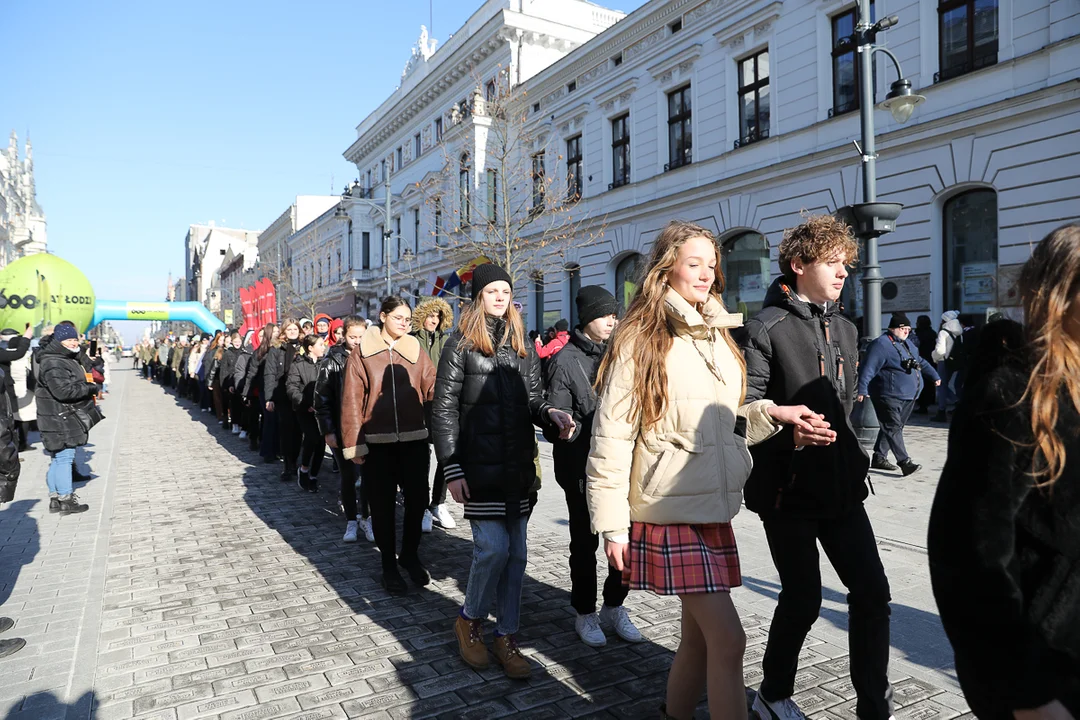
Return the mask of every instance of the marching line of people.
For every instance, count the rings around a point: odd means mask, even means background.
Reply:
[[[607,644],[606,627],[627,643],[643,639],[623,605],[630,591],[678,596],[682,606],[682,637],[669,673],[661,718],[687,719],[704,694],[713,718],[804,719],[793,697],[802,646],[822,607],[819,545],[848,591],[850,666],[858,719],[891,720],[894,694],[888,678],[891,591],[865,504],[873,491],[869,470],[918,471],[903,442],[902,428],[933,382],[945,411],[957,393],[948,457],[931,518],[930,570],[945,629],[956,650],[959,681],[979,718],[1077,718],[1080,711],[1080,474],[1070,462],[1080,421],[1080,225],[1061,228],[1039,243],[1020,278],[1027,328],[997,317],[976,335],[958,334],[947,316],[931,349],[932,327],[920,318],[914,344],[907,316],[894,313],[887,331],[860,352],[858,328],[842,313],[841,294],[859,250],[850,228],[831,216],[813,216],[786,232],[778,250],[781,274],[768,288],[761,311],[747,319],[724,308],[720,245],[710,230],[674,220],[655,239],[634,299],[620,322],[615,297],[599,286],[582,287],[576,296],[579,324],[557,323],[546,343],[526,334],[509,273],[493,263],[478,266],[456,331],[448,304],[431,298],[412,310],[402,297],[385,297],[375,326],[360,318],[295,320],[265,326],[256,350],[251,337],[202,338],[140,349],[149,374],[211,411],[269,462],[284,459],[282,478],[314,492],[326,447],[340,473],[347,542],[363,533],[379,547],[383,588],[397,595],[431,580],[419,550],[432,521],[453,528],[444,492],[460,505],[474,542],[471,567],[454,630],[460,656],[470,668],[487,668],[492,656],[510,678],[528,678],[532,669],[518,646],[529,520],[541,490],[536,427],[553,444],[554,472],[569,514],[570,602],[581,641],[596,648]],[[763,679],[748,709],[743,684],[745,633],[729,593],[743,583],[732,519],[744,505],[760,518],[781,586],[762,661]],[[849,418],[857,403],[872,401],[882,426],[873,454],[862,448]],[[601,537],[607,562],[599,611],[596,554]],[[405,507],[400,547],[394,529],[398,491]],[[431,444],[437,464],[434,487],[428,487]],[[487,619],[494,618],[492,642],[484,639]]]

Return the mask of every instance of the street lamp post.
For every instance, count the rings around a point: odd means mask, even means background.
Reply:
[[[385,265],[386,297],[392,294],[392,270],[390,260],[390,242],[392,238],[391,224],[392,216],[392,201],[389,168],[386,173],[385,186],[385,201],[382,208],[384,215],[383,248],[383,257]],[[348,195],[352,203],[362,204],[373,209],[379,209],[378,204],[374,200],[363,198],[352,197],[351,188],[346,188],[343,198]],[[358,187],[358,183],[354,183],[352,187]]]

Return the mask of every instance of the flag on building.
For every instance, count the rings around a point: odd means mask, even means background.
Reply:
[[[461,267],[449,276],[435,295],[440,295],[448,293],[460,285],[471,280],[476,267],[480,265],[492,262],[484,256],[478,256]]]

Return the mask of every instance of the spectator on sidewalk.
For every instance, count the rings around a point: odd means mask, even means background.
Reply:
[[[959,319],[959,311],[951,310],[943,313],[941,317],[941,324],[932,354],[932,359],[937,365],[938,374],[942,381],[937,390],[937,414],[931,419],[935,422],[948,422],[947,411],[959,398],[962,388],[960,375],[963,351],[962,346],[956,347],[957,341],[963,342],[964,328]]]
[[[839,300],[851,265],[857,260],[858,246],[849,227],[829,215],[815,215],[786,233],[778,249],[781,274],[768,289],[762,310],[749,320],[739,335],[747,363],[747,401],[769,399],[780,405],[803,405],[815,415],[752,448],[754,466],[745,489],[746,506],[760,516],[781,586],[762,665],[763,679],[753,707],[760,717],[805,718],[792,698],[800,653],[807,634],[819,617],[822,595],[818,542],[848,590],[851,680],[857,699],[855,713],[862,720],[888,720],[892,715],[892,690],[888,679],[890,594],[873,531],[863,503],[868,494],[866,480],[870,462],[848,420],[856,397],[858,342],[856,327],[842,315]]]
[[[549,359],[559,352],[567,345],[570,340],[569,329],[569,322],[565,319],[560,319],[554,326],[554,336],[549,339],[547,343],[541,344],[538,339],[535,343],[536,351],[541,360],[545,360]]]
[[[924,375],[936,384],[940,384],[939,376],[931,364],[921,356],[909,337],[911,331],[910,322],[904,313],[894,313],[890,319],[888,330],[869,344],[859,371],[858,402],[863,402],[868,396],[872,402],[880,426],[871,462],[872,469],[891,471],[901,470],[905,478],[922,468],[910,458],[904,443],[903,430],[924,387]],[[887,456],[890,448],[897,462],[896,466],[889,462]]]
[[[0,395],[0,506],[13,500],[21,469],[18,453],[14,416],[6,394]],[[27,644],[23,638],[0,638],[0,659],[10,656],[22,649]],[[5,633],[14,626],[14,621],[7,617],[0,617],[0,633]],[[7,379],[5,372],[0,368],[0,383],[5,383]]]
[[[983,328],[968,383],[951,423],[947,458],[930,515],[928,550],[932,584],[942,623],[954,650],[957,677],[974,715],[987,720],[1056,720],[1080,718],[1080,437],[1080,311],[1076,294],[1080,279],[1080,224],[1057,229],[1039,243],[1022,269],[1018,285],[1027,323],[1025,343],[1015,343],[1020,327],[1004,319]],[[996,357],[996,367],[982,360]]]
[[[101,387],[88,379],[89,375],[78,360],[79,344],[78,332],[71,324],[61,323],[56,326],[51,340],[41,352],[36,394],[39,431],[46,451],[52,458],[47,477],[50,496],[50,511],[65,514],[85,512],[89,506],[80,503],[72,488],[72,470],[76,449],[87,444],[89,430],[104,418],[94,401]]]
[[[421,346],[428,355],[436,369],[453,324],[453,312],[448,303],[440,298],[431,298],[419,303],[412,315],[413,334],[420,342]],[[441,463],[437,463],[432,486],[431,501],[422,526],[425,532],[431,532],[433,522],[446,529],[456,528],[456,523],[446,504],[446,481]]]
[[[618,306],[612,294],[600,286],[587,286],[580,289],[575,300],[581,324],[573,330],[568,344],[552,358],[546,370],[546,384],[549,402],[558,407],[567,408],[575,422],[575,433],[566,441],[549,432],[556,480],[564,492],[569,518],[570,545],[571,605],[576,614],[575,629],[584,644],[599,648],[607,643],[602,624],[608,625],[626,642],[640,642],[644,639],[630,618],[623,604],[628,592],[619,569],[609,562],[603,589],[603,606],[598,615],[596,607],[597,597],[596,554],[600,536],[592,531],[586,494],[586,472],[597,400],[594,388],[598,370],[608,341],[616,327]]]
[[[34,404],[32,383],[28,383],[28,379],[33,377],[30,372],[32,356],[29,352],[33,330],[30,326],[20,335],[16,330],[8,328],[0,331],[0,368],[5,373],[4,388],[13,417],[18,436],[18,445],[20,453],[29,448],[27,441],[30,424],[36,420],[36,408]]]

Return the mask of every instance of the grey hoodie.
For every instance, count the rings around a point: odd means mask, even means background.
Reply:
[[[951,310],[943,313],[941,318],[942,322],[942,327],[937,336],[935,347],[932,353],[933,360],[940,363],[949,357],[953,347],[954,339],[963,333],[963,325],[958,321],[959,311]]]

